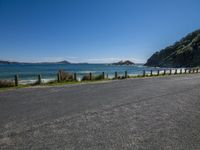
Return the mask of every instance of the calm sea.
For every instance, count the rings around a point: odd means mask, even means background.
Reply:
[[[145,70],[149,71],[152,70],[157,70],[156,68],[152,68],[143,66],[142,65],[124,66],[118,66],[103,64],[10,64],[8,65],[0,65],[0,79],[13,79],[15,74],[18,74],[21,81],[21,82],[28,83],[37,80],[37,75],[41,73],[44,82],[50,80],[56,79],[56,75],[59,69],[60,70],[61,69],[67,72],[73,73],[77,73],[77,77],[80,79],[83,75],[91,72],[92,74],[97,75],[103,73],[101,72],[105,72],[105,75],[111,78],[114,76],[114,72],[118,72],[119,75],[123,75],[125,71],[127,71],[129,75],[133,75],[142,74],[142,71]]]

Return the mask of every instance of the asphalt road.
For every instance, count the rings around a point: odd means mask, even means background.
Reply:
[[[57,87],[27,88],[0,92],[0,149],[24,149],[28,150],[35,149],[39,150],[50,149],[54,150],[59,149],[80,150],[84,149],[91,150],[108,150],[112,149],[117,150],[127,149],[134,150],[200,150],[200,74],[192,74],[194,75],[171,76],[141,79],[130,79],[110,82],[78,85],[69,85]]]

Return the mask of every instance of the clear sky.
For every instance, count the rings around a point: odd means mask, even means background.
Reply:
[[[8,60],[32,62],[43,61],[53,61],[68,60],[72,62],[88,62],[96,63],[113,62],[122,59],[130,59],[136,62],[144,62],[155,52],[173,43],[190,32],[200,28],[200,0],[0,0],[0,60]]]

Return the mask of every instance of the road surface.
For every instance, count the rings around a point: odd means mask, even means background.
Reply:
[[[121,80],[104,83],[99,83],[75,85],[70,85],[54,87],[25,88],[0,92],[0,149],[15,149],[42,150],[46,149],[59,150],[85,150],[120,150],[124,149],[139,150],[200,150],[200,74],[191,74],[193,75],[170,76],[151,78],[146,78]]]

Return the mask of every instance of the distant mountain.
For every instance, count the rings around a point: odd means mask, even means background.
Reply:
[[[112,63],[112,65],[134,65],[134,63],[128,60],[124,61],[120,61],[115,63]]]
[[[71,64],[71,63],[65,60],[64,61],[54,62],[39,62],[36,64]]]
[[[0,59],[0,64],[70,64],[70,62],[66,61],[66,60],[58,62],[39,62],[35,63],[21,62],[17,62],[5,61],[1,61]]]
[[[1,61],[0,59],[0,64],[19,64],[19,62],[15,62],[7,61]]]
[[[65,60],[64,61],[56,62],[59,64],[69,64],[71,63]]]
[[[197,30],[189,34],[185,37],[171,46],[168,47],[164,49],[159,52],[154,53],[147,61],[146,66],[166,67],[193,67],[200,66],[200,30]]]

